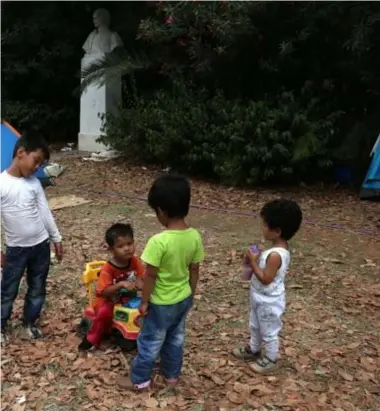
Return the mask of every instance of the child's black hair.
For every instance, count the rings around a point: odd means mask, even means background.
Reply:
[[[132,226],[129,224],[117,223],[108,228],[105,235],[105,240],[106,242],[109,247],[114,247],[117,238],[120,237],[129,237],[134,240],[134,234]]]
[[[156,179],[151,188],[148,195],[148,205],[157,212],[159,209],[166,213],[169,218],[185,218],[189,212],[191,194],[190,183],[186,178],[178,175],[172,175],[168,174],[159,177]]]
[[[296,233],[299,229],[302,221],[302,211],[298,204],[294,201],[285,199],[276,199],[265,204],[261,211],[261,216],[270,229],[274,230],[277,229],[281,231],[281,237],[285,240],[290,240]]]
[[[13,158],[15,158],[18,150],[23,147],[27,154],[40,150],[41,150],[43,154],[45,162],[49,161],[50,157],[49,146],[45,140],[37,136],[27,134],[20,137],[17,141],[13,151]]]

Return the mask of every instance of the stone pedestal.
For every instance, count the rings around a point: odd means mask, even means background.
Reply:
[[[80,131],[78,135],[78,149],[81,151],[95,152],[107,149],[104,145],[96,141],[101,135],[102,122],[100,115],[116,110],[121,102],[121,78],[113,79],[111,83],[100,87],[91,84],[81,96],[80,107]],[[102,57],[101,55],[83,56],[81,67],[83,68]]]

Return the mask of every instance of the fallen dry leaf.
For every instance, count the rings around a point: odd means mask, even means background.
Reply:
[[[213,382],[218,385],[221,386],[225,384],[225,382],[222,378],[215,374],[211,374],[211,377],[210,377]]]
[[[341,377],[347,381],[353,381],[354,377],[350,374],[342,370],[339,370],[338,373]]]
[[[252,392],[256,395],[260,396],[263,395],[267,395],[273,393],[273,390],[263,384],[256,384],[258,385],[253,385],[251,388],[251,392]]]
[[[376,370],[376,364],[375,364],[373,359],[369,357],[363,357],[360,359],[360,363],[362,367],[368,371],[372,372]]]
[[[159,404],[157,400],[153,397],[148,398],[145,402],[145,405],[149,408],[156,408]]]
[[[245,397],[242,395],[238,393],[234,392],[228,392],[227,395],[228,400],[234,404],[240,405],[244,403],[245,401]]]
[[[380,235],[371,237],[341,229],[335,230],[327,228],[328,224],[343,224],[351,229],[372,230],[380,228],[378,204],[358,201],[357,195],[341,190],[302,188],[278,190],[253,190],[229,188],[196,180],[192,181],[192,203],[206,206],[257,213],[267,201],[279,195],[295,199],[301,204],[306,220],[325,223],[325,227],[305,223],[296,235],[297,250],[292,249],[292,266],[288,274],[288,305],[284,319],[282,354],[284,367],[274,377],[262,377],[229,354],[232,348],[248,341],[249,283],[241,283],[237,274],[241,268],[241,250],[254,241],[260,242],[261,231],[259,219],[205,210],[191,210],[189,218],[202,235],[206,252],[194,307],[190,312],[187,322],[187,339],[181,383],[174,392],[159,384],[149,404],[147,392],[138,396],[113,387],[116,379],[127,372],[132,354],[121,353],[110,341],[106,341],[95,351],[83,357],[76,353],[80,339],[76,334],[75,324],[79,323],[87,301],[85,287],[79,282],[86,262],[109,257],[103,243],[104,231],[116,221],[132,221],[138,234],[137,251],[139,256],[148,238],[160,231],[161,227],[145,202],[133,200],[127,194],[145,197],[158,170],[129,165],[123,160],[102,164],[83,163],[80,158],[61,159],[67,171],[57,185],[46,190],[51,198],[73,195],[89,200],[93,204],[57,210],[55,215],[65,241],[65,259],[48,279],[48,300],[52,303],[45,307],[41,325],[47,338],[37,342],[21,341],[18,337],[18,319],[22,316],[25,281],[21,285],[20,297],[14,303],[14,318],[10,343],[2,357],[2,405],[11,411],[18,397],[25,395],[27,401],[24,411],[34,410],[41,403],[40,411],[54,407],[81,410],[107,411],[111,409],[183,411],[203,408],[215,411],[249,408],[265,411],[280,410],[288,411],[355,410],[379,411],[380,347],[376,333],[379,328],[380,287],[378,283]],[[103,186],[108,191],[127,195],[122,198],[107,196]]]

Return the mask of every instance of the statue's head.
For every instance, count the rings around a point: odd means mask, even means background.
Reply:
[[[107,9],[100,8],[96,10],[95,10],[93,14],[93,22],[95,27],[97,28],[104,27],[108,27],[110,23],[110,14]]]

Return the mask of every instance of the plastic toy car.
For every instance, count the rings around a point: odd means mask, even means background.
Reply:
[[[126,351],[131,351],[136,349],[136,342],[142,323],[143,318],[138,309],[140,303],[140,299],[135,292],[130,292],[123,288],[120,293],[120,303],[115,304],[113,319],[111,330],[111,336],[119,347]],[[87,287],[87,293],[89,301],[89,305],[84,311],[83,317],[78,327],[78,332],[83,338],[90,328],[95,315],[94,306],[94,301],[95,285],[99,275],[101,268],[107,261],[94,261],[87,264],[81,280]]]

